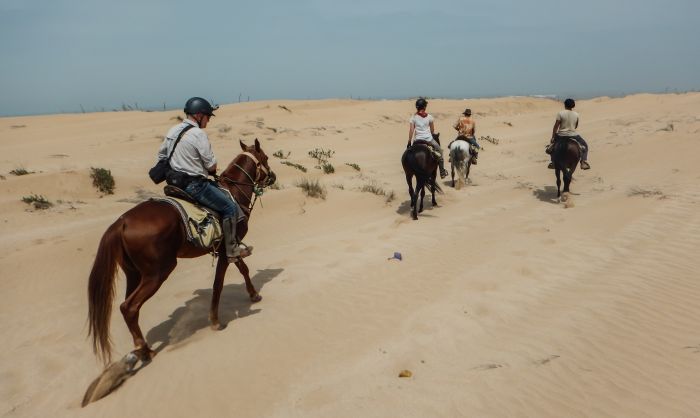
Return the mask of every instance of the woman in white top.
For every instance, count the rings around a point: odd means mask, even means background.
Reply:
[[[444,167],[444,160],[442,156],[442,150],[439,144],[433,139],[434,127],[434,117],[426,112],[428,102],[423,98],[419,98],[415,104],[417,111],[409,121],[410,127],[407,148],[411,146],[413,142],[419,141],[432,146],[439,155],[438,162],[440,170],[440,177],[444,178],[448,175]]]

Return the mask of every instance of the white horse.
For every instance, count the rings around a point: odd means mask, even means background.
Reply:
[[[456,189],[460,190],[462,186],[471,181],[468,178],[474,155],[468,142],[461,140],[454,140],[449,146],[449,152],[451,163],[451,167],[452,187],[455,187],[455,170],[458,172]]]

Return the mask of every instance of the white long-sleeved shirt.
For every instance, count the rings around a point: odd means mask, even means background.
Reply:
[[[188,125],[193,125],[183,136],[175,149],[170,161],[170,166],[175,170],[194,176],[201,176],[206,177],[209,169],[216,164],[216,160],[213,154],[207,134],[201,129],[195,121],[185,119],[183,122],[171,128],[168,132],[158,152],[158,159],[167,159],[178,136],[183,129]]]

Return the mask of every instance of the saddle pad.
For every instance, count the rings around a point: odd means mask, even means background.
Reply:
[[[222,237],[222,231],[219,218],[213,213],[182,199],[170,197],[164,198],[152,198],[151,200],[161,201],[170,204],[175,207],[178,211],[184,224],[188,242],[200,248],[209,249],[213,249],[217,247]]]

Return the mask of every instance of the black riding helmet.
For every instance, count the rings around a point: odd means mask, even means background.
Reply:
[[[188,115],[195,115],[201,113],[206,115],[213,116],[213,111],[218,110],[218,105],[213,106],[206,100],[202,98],[198,97],[194,97],[187,100],[184,109],[184,113]]]
[[[419,110],[426,109],[428,104],[427,100],[423,98],[419,98],[418,100],[417,98],[415,105],[417,110]]]

